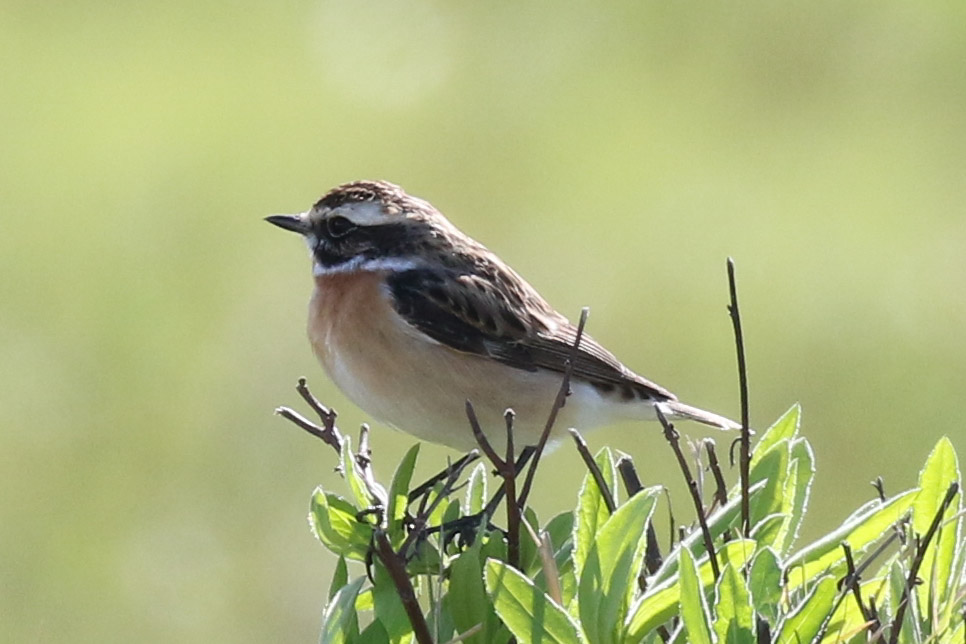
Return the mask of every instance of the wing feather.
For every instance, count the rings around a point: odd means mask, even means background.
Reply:
[[[487,280],[477,274],[433,269],[414,269],[389,276],[388,283],[395,310],[406,322],[440,343],[460,351],[489,357],[516,368],[531,371],[542,369],[562,373],[572,354],[577,328],[548,305],[533,288],[508,268],[488,266],[491,272]],[[674,394],[627,369],[617,358],[585,333],[574,359],[573,375],[604,389],[623,388],[637,393],[640,397],[658,400],[675,400]]]

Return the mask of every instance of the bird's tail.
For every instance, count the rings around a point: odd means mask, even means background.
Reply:
[[[662,412],[671,419],[682,418],[695,421],[722,430],[737,430],[742,428],[740,424],[725,417],[676,401],[664,401],[659,403]]]

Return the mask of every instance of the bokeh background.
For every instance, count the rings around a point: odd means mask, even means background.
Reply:
[[[267,213],[302,211],[332,185],[358,178],[387,178],[432,201],[465,231],[489,244],[568,315],[591,306],[590,332],[639,370],[692,402],[734,416],[738,412],[733,343],[726,305],[725,257],[736,257],[748,349],[753,423],[762,428],[799,400],[819,465],[805,537],[830,528],[873,493],[867,482],[882,473],[891,492],[908,487],[935,440],[947,433],[962,453],[966,440],[966,8],[962,2],[615,3],[279,2],[0,3],[0,615],[0,641],[314,642],[333,560],[309,534],[304,516],[315,484],[341,489],[327,448],[271,415],[275,405],[299,403],[292,385],[303,374],[350,430],[367,418],[329,385],[310,356],[302,325],[312,281],[303,245],[260,220]],[[593,448],[608,444],[634,455],[647,482],[671,486],[679,516],[690,516],[677,472],[656,427],[623,426],[590,434]],[[535,504],[544,517],[573,504],[582,468],[568,444],[548,456]],[[411,440],[378,425],[373,431],[378,471],[387,477]],[[428,447],[420,471],[435,470],[450,452]]]

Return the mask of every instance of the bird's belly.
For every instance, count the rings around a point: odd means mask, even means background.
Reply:
[[[393,310],[377,273],[321,277],[310,307],[309,335],[313,348],[330,377],[355,404],[375,418],[425,440],[468,451],[476,446],[465,410],[465,401],[471,401],[485,433],[497,447],[505,444],[504,412],[508,408],[515,410],[514,441],[520,446],[537,442],[561,383],[561,375],[546,371],[530,372],[513,368],[485,357],[457,351],[436,342],[404,322]],[[573,391],[556,424],[555,435],[570,426],[591,427],[613,420],[612,408],[590,385],[574,382]]]

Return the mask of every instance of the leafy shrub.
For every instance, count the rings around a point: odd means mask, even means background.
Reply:
[[[628,456],[617,459],[608,447],[597,453],[580,489],[575,508],[544,522],[510,490],[509,530],[504,531],[473,519],[487,504],[487,466],[459,463],[431,485],[414,489],[411,479],[420,447],[415,445],[400,462],[387,490],[373,479],[366,449],[353,455],[347,439],[341,439],[340,461],[350,492],[346,497],[318,488],[313,495],[309,519],[314,534],[339,560],[323,615],[322,642],[446,642],[458,637],[469,643],[540,642],[581,643],[682,642],[732,644],[759,642],[847,642],[956,643],[965,642],[963,607],[966,596],[966,542],[962,535],[962,499],[957,458],[949,439],[941,438],[925,463],[916,487],[890,497],[877,498],[854,510],[842,524],[812,543],[795,548],[816,470],[811,446],[799,431],[800,410],[796,405],[760,436],[749,460],[748,529],[744,535],[741,491],[719,489],[708,507],[698,498],[698,527],[692,525],[662,558],[648,526],[661,495],[658,487],[638,489]],[[349,560],[362,564],[349,574]]]

